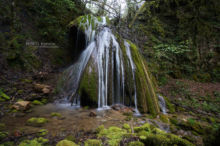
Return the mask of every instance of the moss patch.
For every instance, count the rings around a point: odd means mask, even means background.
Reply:
[[[80,146],[71,141],[67,140],[63,140],[59,142],[55,145],[58,146]]]
[[[102,144],[103,143],[99,140],[93,139],[90,139],[86,140],[84,144],[86,145],[84,146],[101,146]]]
[[[47,144],[49,140],[47,139],[45,139],[41,137],[37,138],[36,138],[32,140],[25,140],[20,143],[19,146],[42,146],[46,144],[46,142]]]
[[[113,146],[119,145],[119,144],[123,137],[124,136],[127,134],[127,131],[118,127],[113,126],[107,129],[103,129],[98,133],[98,137],[101,138],[101,137],[105,137],[109,140],[107,140],[108,145]]]
[[[129,41],[128,42],[130,45],[132,56],[134,62],[136,67],[135,78],[136,76],[137,94],[138,104],[140,111],[144,112],[148,112],[154,115],[158,114],[159,112],[159,108],[157,98],[154,90],[154,85],[152,82],[149,74],[146,67],[146,64],[142,58],[141,54],[139,53],[138,49],[134,44]]]
[[[0,102],[4,102],[5,101],[10,100],[10,97],[7,95],[0,89]]]
[[[27,122],[27,124],[31,126],[38,127],[43,126],[46,122],[47,124],[48,120],[44,118],[38,118],[32,117],[34,118],[30,118]]]
[[[98,79],[97,74],[95,70],[95,66],[94,68],[91,60],[90,62],[85,70],[85,71],[82,77],[79,88],[79,91],[78,91],[81,98],[81,104],[82,106],[97,107],[98,99]]]

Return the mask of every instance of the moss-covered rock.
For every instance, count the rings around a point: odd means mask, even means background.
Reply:
[[[91,26],[92,26],[93,31],[94,30],[98,29],[98,25],[99,27],[101,23],[102,24],[104,20],[103,17],[96,17],[92,15],[83,15],[85,16],[81,16],[74,20],[70,22],[69,27],[71,27],[75,26],[82,30],[84,33],[85,29],[86,29]],[[108,23],[109,25],[109,21],[108,17],[105,17],[107,25]]]
[[[133,141],[129,143],[128,142],[128,146],[144,146],[144,143],[143,143],[139,141]]]
[[[44,129],[42,129],[40,130],[38,135],[40,136],[44,136],[48,134],[48,130]]]
[[[41,137],[38,138],[36,138],[32,140],[24,140],[18,145],[21,146],[43,146],[50,141],[47,139],[45,139]]]
[[[52,115],[50,116],[55,117],[61,117],[61,114],[56,112],[54,112],[50,114]]]
[[[123,126],[123,129],[127,130],[127,132],[131,132],[131,128],[129,124],[125,123]]]
[[[143,130],[146,131],[151,132],[151,125],[149,123],[145,123],[145,124],[139,127],[134,127],[134,131],[137,133]]]
[[[143,59],[137,48],[134,44],[129,41],[128,42],[130,45],[132,57],[136,67],[136,71],[135,74],[136,80],[137,92],[138,106],[139,110],[146,113],[147,112],[148,112],[155,115],[159,113],[160,110],[159,109],[157,98],[154,89],[155,91],[154,85],[156,85],[152,82],[150,74],[148,73],[146,64]]]
[[[42,102],[38,100],[34,100],[32,103],[32,104],[37,105],[43,105],[43,103]]]
[[[28,119],[27,124],[27,125],[36,127],[40,127],[44,125],[44,124],[48,122],[49,121],[45,118],[36,118],[35,117]]]
[[[86,68],[81,80],[78,92],[81,98],[81,104],[82,106],[97,107],[98,105],[98,78],[97,71],[94,64],[94,61],[91,59],[87,67]]]
[[[104,137],[108,139],[108,141],[107,139],[108,145],[112,146],[116,146],[119,145],[120,141],[122,140],[123,136],[127,134],[127,131],[118,127],[113,126],[111,127],[107,128],[109,129],[105,129],[101,130],[98,134],[99,139],[100,138]]]
[[[80,146],[71,141],[67,140],[63,140],[59,142],[55,145],[58,146]]]
[[[93,139],[89,139],[85,141],[84,145],[87,146],[101,146],[102,144],[101,140]]]

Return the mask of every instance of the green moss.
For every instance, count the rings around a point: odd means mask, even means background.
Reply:
[[[128,142],[128,146],[144,146],[144,143],[143,143],[139,141],[133,141],[129,143]]]
[[[9,99],[11,98],[7,95],[0,89],[0,102],[3,101],[11,100]]]
[[[142,131],[143,130],[149,132],[151,132],[151,125],[149,123],[145,123],[145,124],[139,127],[134,127],[134,130],[136,133]]]
[[[144,130],[142,130],[138,132],[137,135],[137,136],[142,137],[142,136],[147,137],[148,136],[150,132],[148,130],[148,132]]]
[[[48,99],[44,98],[40,101],[44,104],[48,103]]]
[[[169,120],[167,115],[161,114],[160,116],[160,120],[165,123],[169,123]]]
[[[123,129],[125,129],[129,132],[131,132],[131,128],[130,125],[125,123],[123,126]]]
[[[4,123],[0,123],[0,130],[5,130],[6,129],[6,125]]]
[[[5,142],[1,144],[0,145],[1,146],[14,146],[15,145],[14,142],[10,141],[6,142]]]
[[[170,120],[171,123],[175,125],[178,125],[178,121],[177,118],[173,117],[171,117]]]
[[[33,118],[28,119],[27,124],[31,126],[39,127],[43,125],[48,122],[48,120],[44,118],[37,118],[33,117]]]
[[[77,139],[72,135],[70,135],[66,137],[65,140],[68,140],[73,142]]]
[[[0,140],[1,140],[7,137],[8,135],[8,133],[6,132],[0,132]]]
[[[158,128],[154,128],[152,131],[153,134],[158,134],[165,135],[166,133],[166,132]]]
[[[52,115],[50,116],[55,117],[61,117],[61,114],[59,113],[54,112],[50,114]]]
[[[97,97],[98,93],[98,79],[97,74],[95,70],[96,69],[91,67],[93,66],[92,61],[88,64],[88,67],[86,68],[81,80],[80,84],[79,89],[78,91],[81,98],[81,105],[84,106],[97,107],[98,99]]]
[[[32,104],[37,105],[43,105],[43,103],[42,102],[38,100],[34,100],[32,103]]]
[[[106,137],[108,140],[107,139],[108,145],[113,146],[117,146],[120,142],[122,140],[123,136],[127,134],[127,131],[118,127],[115,127],[113,126],[107,129],[104,129],[99,132],[98,135],[99,138]]]
[[[168,109],[170,113],[174,113],[175,111],[175,106],[171,103],[167,97],[163,96],[165,100],[167,108]]]
[[[101,125],[97,128],[96,129],[97,134],[98,133],[105,129],[104,126],[105,125]]]
[[[90,139],[86,140],[84,144],[86,145],[84,146],[101,146],[102,144],[103,143],[99,140],[95,139]]]
[[[25,140],[20,143],[19,146],[43,146],[50,141],[47,139],[45,139],[41,137],[38,138],[36,138],[32,140]]]
[[[80,146],[71,141],[67,140],[63,140],[59,142],[55,145],[58,146]]]
[[[41,129],[39,132],[38,136],[44,136],[48,134],[48,130],[44,129]]]
[[[140,111],[144,112],[148,112],[154,115],[158,114],[159,112],[159,108],[157,99],[154,89],[155,91],[154,85],[155,85],[152,81],[150,77],[151,77],[147,70],[146,66],[146,62],[145,64],[144,61],[138,50],[138,49],[134,44],[129,41],[128,42],[130,45],[132,57],[136,67],[135,78],[136,76],[137,93],[138,103]]]

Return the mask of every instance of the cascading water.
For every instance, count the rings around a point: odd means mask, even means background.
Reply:
[[[157,114],[157,103],[154,99],[154,92],[152,88],[149,88],[153,85],[148,86],[148,83],[151,84],[148,74],[142,61],[137,49],[133,47],[126,41],[117,37],[113,34],[111,29],[107,27],[107,21],[105,17],[99,17],[99,18],[89,15],[85,16],[82,16],[72,22],[76,27],[85,33],[86,39],[86,48],[80,55],[77,62],[75,63],[66,70],[64,76],[64,82],[63,91],[66,101],[71,101],[73,105],[88,105],[98,107],[98,110],[108,109],[110,105],[119,104],[130,106],[134,105],[136,115],[140,115],[138,108],[141,108],[145,112],[154,112],[152,107],[148,109],[147,101],[152,100],[153,106]],[[133,53],[134,51],[137,59],[133,59]],[[140,106],[138,101],[141,97],[142,102]],[[139,64],[138,68],[135,67]]]
[[[140,115],[139,110],[138,112],[137,101],[137,97],[136,88],[135,73],[135,65],[132,58],[131,54],[130,47],[129,43],[126,41],[124,41],[124,44],[126,48],[126,55],[128,56],[130,64],[132,71],[132,75],[134,83],[134,99],[135,107],[135,111],[137,115]]]
[[[167,114],[166,103],[163,97],[164,96],[158,95],[159,103],[160,108],[163,114]]]

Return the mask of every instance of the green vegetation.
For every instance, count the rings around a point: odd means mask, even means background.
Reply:
[[[47,143],[48,143],[49,140],[47,139],[45,139],[41,137],[37,138],[36,138],[32,140],[24,140],[18,145],[21,146],[43,146]]]
[[[67,140],[63,140],[59,142],[55,145],[58,146],[80,146],[71,141]]]
[[[54,112],[50,114],[52,115],[50,116],[55,117],[61,117],[61,114],[59,113]]]
[[[1,88],[0,90],[0,102],[6,101],[11,99],[10,98],[10,97],[3,92]]]
[[[155,85],[153,84],[149,74],[147,70],[146,66],[142,57],[138,51],[138,49],[133,43],[129,42],[131,49],[132,57],[137,69],[135,76],[136,76],[137,91],[137,95],[138,103],[140,111],[144,112],[148,112],[154,115],[155,115],[160,112],[159,111],[158,103],[157,98],[155,93],[154,88]]]
[[[39,127],[43,125],[48,122],[48,120],[44,118],[37,118],[33,117],[33,118],[28,119],[27,124],[31,126]]]
[[[188,78],[204,82],[211,81],[219,81],[219,77],[220,71],[218,61],[219,63],[219,58],[217,57],[219,54],[218,50],[219,46],[218,42],[219,40],[219,15],[220,10],[218,1],[212,0],[208,2],[199,0],[181,0],[177,1],[169,0],[164,1],[162,0],[157,0],[153,1],[146,1],[144,7],[136,20],[136,22],[133,27],[139,35],[146,35],[148,38],[143,47],[144,56],[148,59],[150,70],[159,81],[163,84],[168,77],[169,76],[176,78]],[[132,19],[136,15],[128,15],[128,19]]]
[[[93,139],[90,139],[86,140],[84,144],[86,145],[84,146],[101,146],[102,144],[103,143],[99,140]]]

